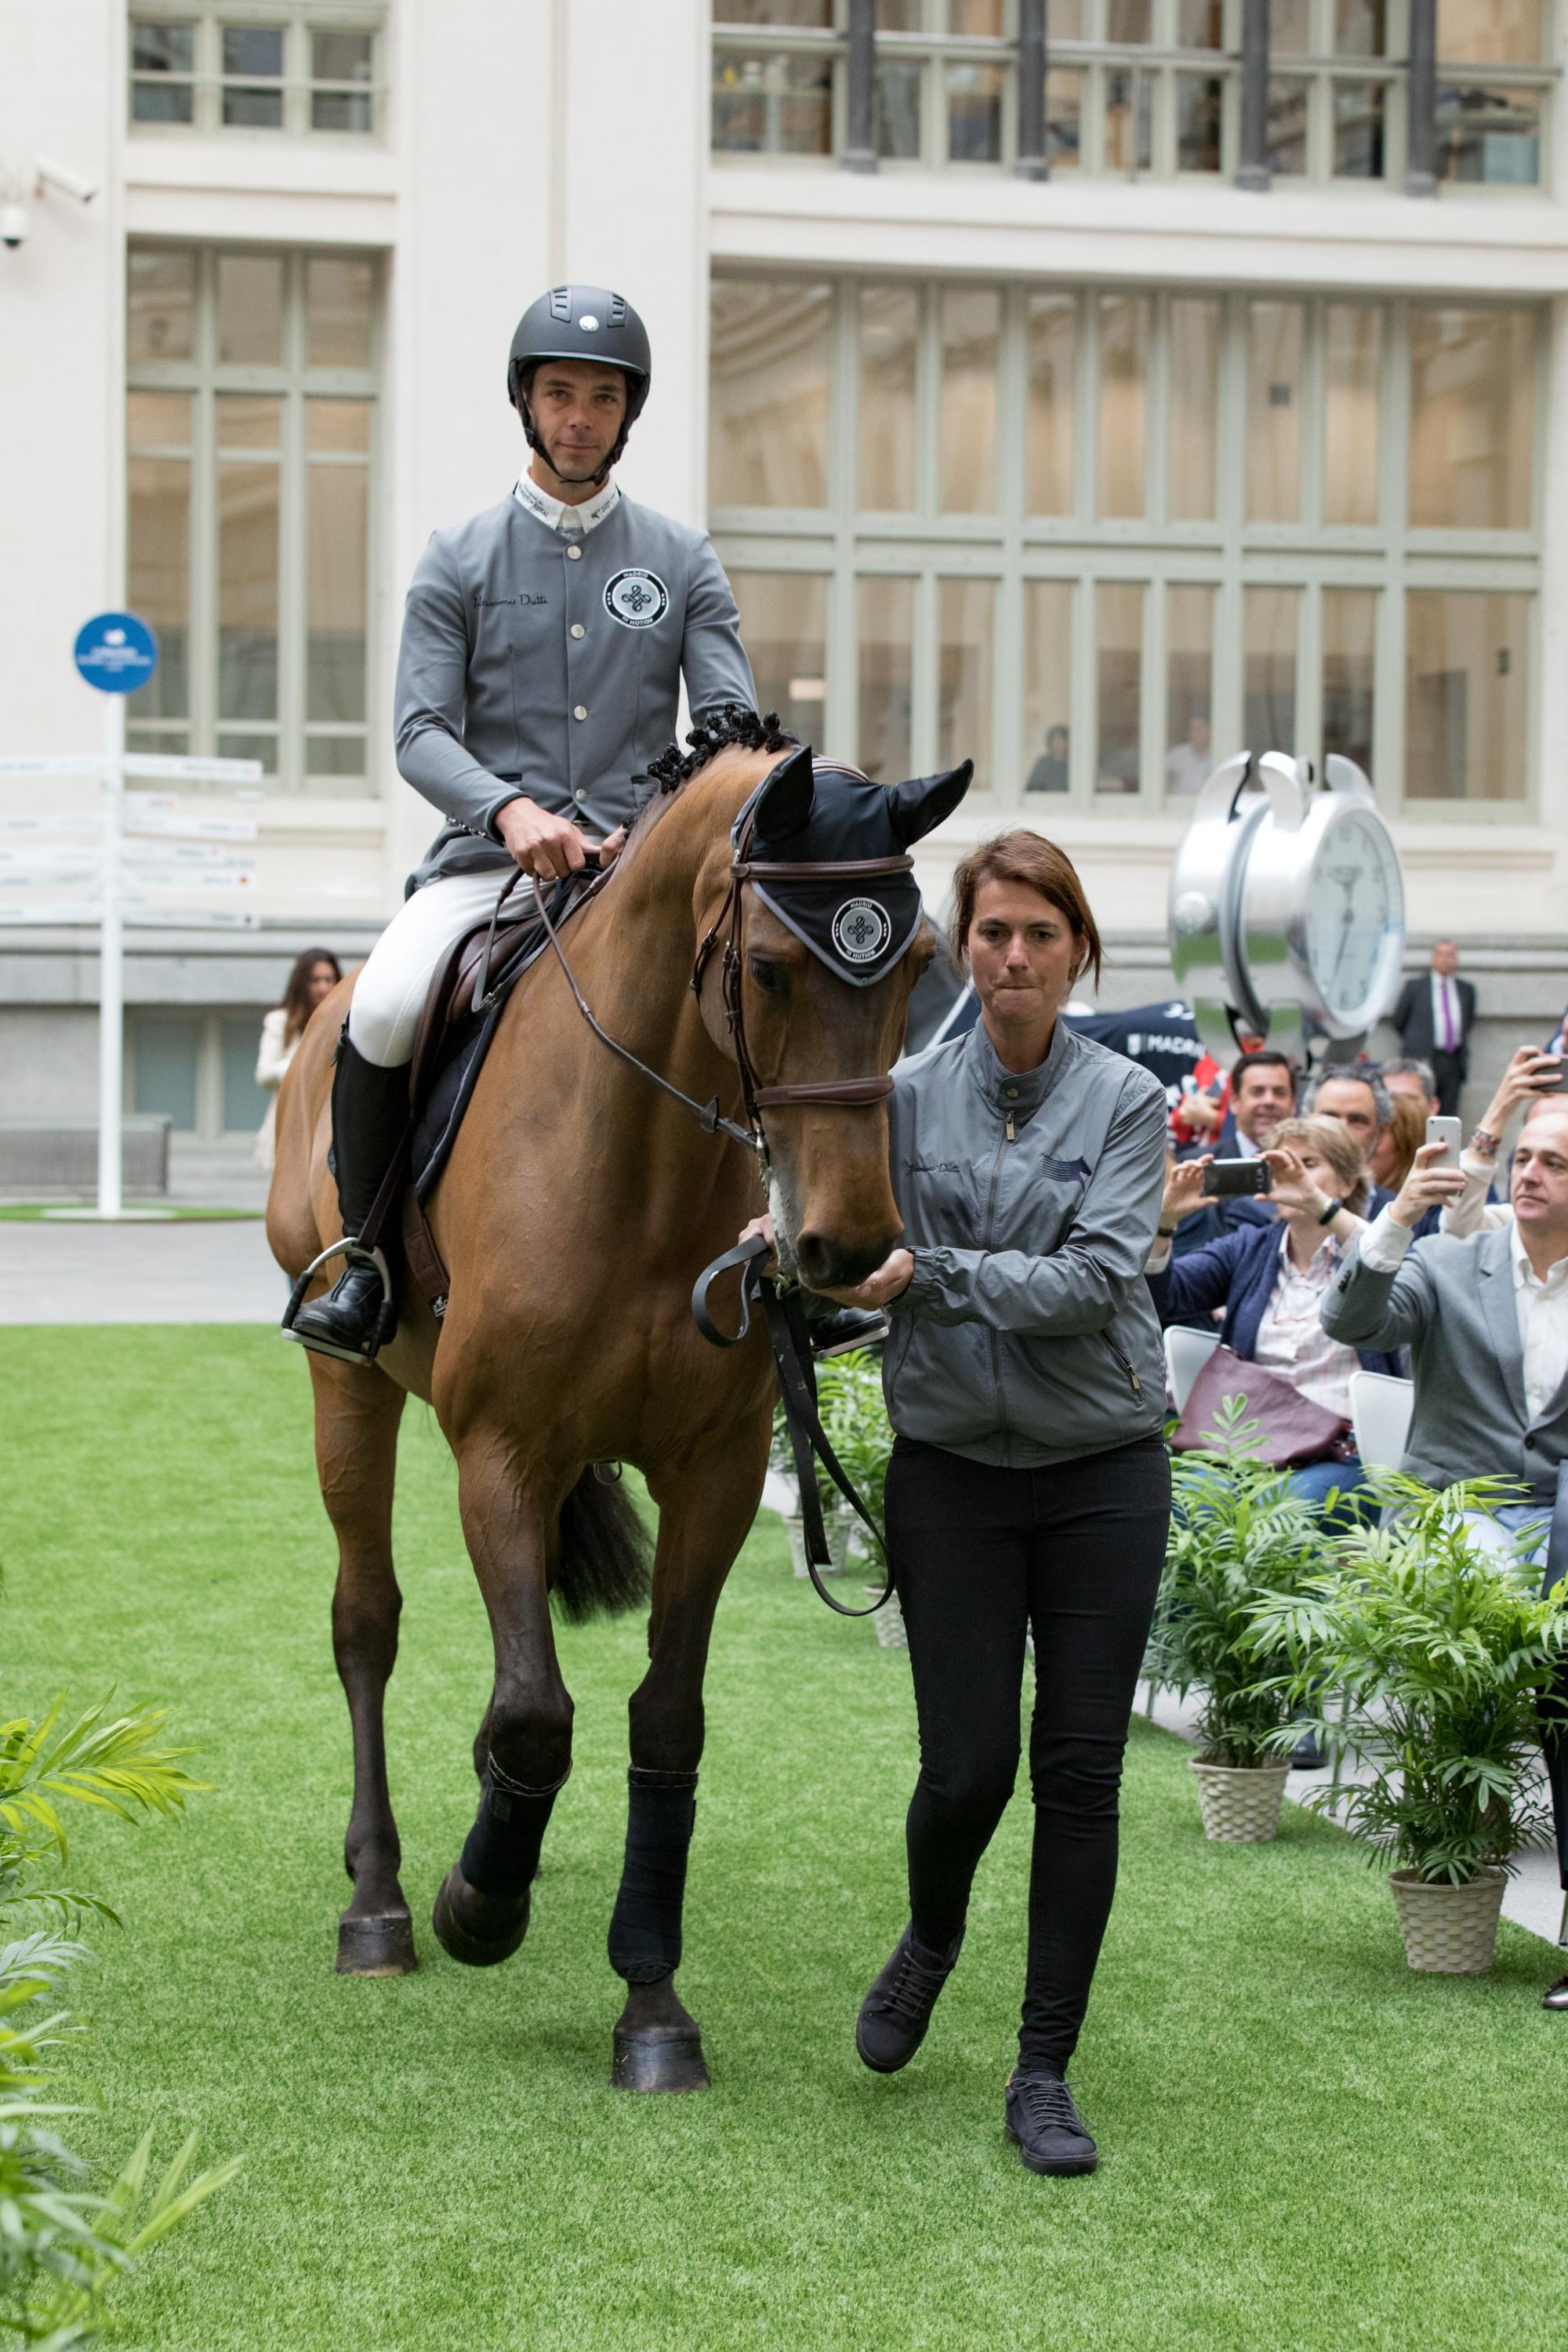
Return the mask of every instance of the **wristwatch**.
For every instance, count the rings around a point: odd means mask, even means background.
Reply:
[[[1331,1200],[1323,1212],[1317,1217],[1316,1222],[1319,1226],[1325,1228],[1331,1224],[1343,1206],[1342,1201]]]

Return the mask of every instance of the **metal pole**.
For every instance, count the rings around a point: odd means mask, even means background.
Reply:
[[[1018,0],[1017,116],[1017,152],[1014,173],[1022,178],[1039,182],[1049,177],[1045,138],[1045,92],[1047,53],[1046,0]]]
[[[1269,0],[1243,0],[1239,154],[1236,183],[1237,188],[1262,193],[1268,190],[1271,177],[1268,157],[1268,94],[1270,37]]]
[[[1407,166],[1405,184],[1405,193],[1412,196],[1434,196],[1437,192],[1436,158],[1436,0],[1410,0],[1407,97]]]
[[[843,170],[874,173],[879,168],[875,134],[876,0],[848,0],[847,44],[847,142],[840,161]]]
[[[123,950],[121,891],[121,845],[126,700],[121,693],[103,694],[104,718],[102,886],[100,967],[100,1082],[98,1157],[98,1215],[106,1219],[119,1218],[122,1206],[121,1114],[122,1094]]]

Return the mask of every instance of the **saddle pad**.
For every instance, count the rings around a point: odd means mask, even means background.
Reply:
[[[498,927],[496,971],[486,1009],[473,1008],[489,928],[480,924],[455,943],[433,980],[417,1037],[413,1069],[415,1124],[410,1160],[415,1192],[421,1204],[427,1200],[447,1162],[507,999],[513,986],[549,947],[543,922],[535,915]],[[551,917],[559,929],[586,899],[596,875],[593,871],[558,882],[550,900]]]

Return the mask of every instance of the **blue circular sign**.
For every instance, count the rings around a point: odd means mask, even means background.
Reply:
[[[156,670],[159,656],[157,639],[152,628],[136,615],[120,611],[100,614],[82,626],[75,641],[73,655],[78,672],[89,685],[102,692],[129,695],[149,682]]]

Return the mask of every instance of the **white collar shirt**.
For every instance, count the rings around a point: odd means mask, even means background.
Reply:
[[[1341,1265],[1342,1251],[1331,1237],[1323,1240],[1304,1269],[1296,1265],[1289,1252],[1288,1231],[1280,1230],[1278,1276],[1260,1319],[1255,1349],[1255,1361],[1289,1380],[1293,1386],[1313,1402],[1347,1419],[1351,1416],[1349,1378],[1360,1367],[1356,1349],[1331,1338],[1322,1328],[1320,1310]]]
[[[1543,1281],[1531,1267],[1516,1223],[1510,1234],[1510,1250],[1522,1359],[1523,1381],[1527,1409],[1532,1422],[1541,1417],[1568,1375],[1568,1256],[1553,1262]]]
[[[548,528],[564,538],[582,537],[594,530],[613,510],[621,497],[618,486],[612,478],[592,499],[574,507],[552,498],[525,473],[514,486],[513,496],[522,507]]]

